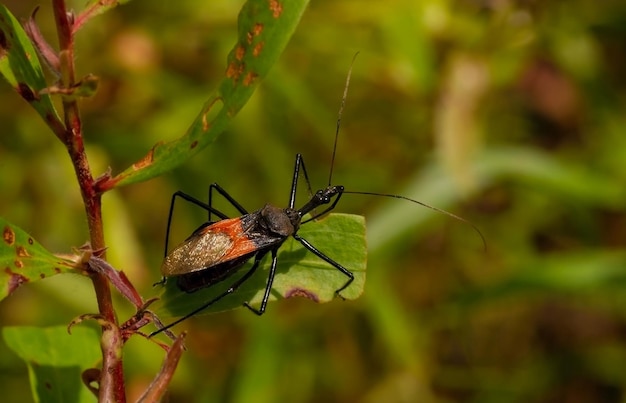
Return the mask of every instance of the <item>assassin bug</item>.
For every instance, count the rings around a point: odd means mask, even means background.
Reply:
[[[334,293],[341,298],[341,292],[351,285],[354,279],[353,273],[341,264],[325,254],[305,239],[297,235],[301,225],[325,215],[336,207],[343,194],[354,194],[373,195],[403,199],[437,211],[469,224],[476,230],[484,241],[482,234],[473,224],[456,215],[404,196],[367,192],[347,191],[342,185],[332,185],[332,176],[340,124],[351,76],[352,66],[347,77],[338,117],[328,183],[327,187],[316,191],[302,207],[296,208],[296,194],[299,177],[303,176],[311,193],[310,183],[302,154],[296,154],[288,208],[280,208],[267,204],[260,209],[250,213],[217,183],[210,184],[208,204],[180,191],[173,195],[169,213],[165,246],[166,254],[161,270],[164,277],[163,282],[168,278],[176,280],[179,289],[185,292],[193,292],[213,285],[229,278],[248,261],[254,257],[254,262],[245,274],[232,283],[227,289],[182,317],[151,334],[155,335],[197,314],[235,291],[254,274],[262,260],[267,254],[271,254],[271,263],[261,303],[258,309],[244,303],[247,308],[259,316],[265,312],[276,272],[278,248],[291,236],[310,252],[329,264],[345,276],[345,281]],[[209,212],[209,220],[198,228],[182,243],[168,253],[169,233],[175,200],[177,196],[202,208]],[[231,219],[212,205],[215,190],[243,215]],[[211,213],[221,219],[215,222],[211,220]],[[311,217],[303,220],[303,216],[310,213]],[[322,212],[314,212],[318,208],[323,208]]]

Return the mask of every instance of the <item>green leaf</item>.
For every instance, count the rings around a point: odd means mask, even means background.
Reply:
[[[89,12],[90,17],[94,17],[102,14],[113,9],[114,8],[120,5],[123,5],[131,0],[119,0],[109,1],[95,0],[91,0],[86,3],[84,12]]]
[[[49,125],[59,124],[60,119],[48,94],[42,94],[38,92],[47,87],[43,72],[34,47],[20,24],[17,20],[4,5],[0,4],[0,73],[14,88],[22,98],[29,102]]]
[[[538,190],[560,195],[569,200],[578,200],[590,205],[612,208],[620,208],[626,195],[626,191],[607,175],[580,164],[567,164],[556,159],[545,152],[523,147],[499,147],[484,150],[473,167],[473,173],[481,186],[502,181],[517,181],[528,184]],[[370,252],[392,246],[396,240],[409,233],[415,234],[416,228],[438,213],[429,209],[415,209],[410,204],[393,201],[388,202],[379,214],[368,216]],[[424,201],[433,206],[444,209],[457,203],[464,197],[457,183],[440,165],[433,163],[418,172],[405,190],[399,194]]]
[[[126,3],[131,0],[111,0],[107,1],[97,0],[90,0],[85,4],[85,8],[81,11],[74,18],[73,29],[75,33],[84,26],[93,18],[102,14],[109,11],[118,6]]]
[[[626,273],[623,269],[626,265],[626,255],[625,251],[607,250],[591,250],[556,254],[528,262],[515,269],[516,274],[499,283],[479,289],[466,292],[459,295],[460,306],[470,305],[475,303],[492,301],[497,298],[505,298],[514,296],[539,294],[546,295],[573,295],[580,296],[586,293],[590,295],[596,294],[601,290],[607,292],[616,293],[626,289]]]
[[[357,299],[362,293],[364,288],[367,251],[365,236],[365,221],[363,216],[343,214],[331,214],[322,219],[304,224],[298,232],[300,236],[306,239],[323,253],[354,273],[354,280],[350,286],[341,292],[342,297],[348,300]],[[270,297],[270,301],[296,296],[303,296],[321,303],[335,299],[335,291],[347,282],[347,277],[332,266],[311,253],[291,237],[279,248],[277,269]],[[180,292],[175,278],[170,278],[166,284],[160,300],[152,306],[156,314],[163,317],[174,316],[181,316],[190,312],[223,292],[251,267],[253,258],[234,275],[213,286],[190,293]],[[265,290],[271,258],[268,253],[263,259],[256,273],[236,291],[207,308],[202,313],[212,313],[241,307],[245,301],[258,308]]]
[[[61,259],[48,251],[24,231],[0,217],[0,229],[2,233],[2,242],[0,242],[0,300],[12,293],[15,289],[26,282],[39,280],[60,273],[74,271],[73,265],[71,261]]]
[[[260,82],[267,74],[271,66],[276,62],[294,31],[308,3],[308,0],[279,1],[275,0],[248,0],[241,9],[238,21],[238,41],[228,56],[225,76],[218,89],[209,98],[185,135],[171,142],[158,144],[141,160],[115,177],[101,184],[105,188],[120,185],[125,185],[146,180],[172,169],[181,164],[213,142],[246,103]]]
[[[62,326],[48,328],[28,327],[6,327],[2,329],[3,338],[8,347],[24,360],[28,368],[33,396],[36,402],[95,402],[95,398],[87,388],[82,384],[81,375],[84,370],[96,366],[101,357],[98,334],[95,330],[85,327],[73,329],[72,334],[68,334],[67,328]]]

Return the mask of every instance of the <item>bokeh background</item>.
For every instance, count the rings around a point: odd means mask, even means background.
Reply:
[[[626,169],[626,79],[626,5],[623,1],[443,0],[343,1],[313,0],[280,61],[220,140],[181,167],[156,179],[110,192],[103,199],[110,263],[126,272],[146,298],[154,294],[151,284],[158,279],[170,194],[179,189],[203,199],[209,183],[218,181],[251,210],[270,202],[280,205],[287,203],[294,154],[303,153],[315,188],[326,185],[339,102],[352,55],[359,50],[342,125],[333,180],[351,189],[406,195],[462,216],[479,226],[487,241],[487,251],[470,226],[405,201],[346,194],[338,210],[367,216],[370,252],[365,295],[357,301],[319,305],[297,298],[270,305],[262,319],[242,310],[195,318],[176,328],[189,330],[188,347],[168,394],[169,401],[227,402],[623,402],[626,383]],[[79,35],[77,62],[79,74],[95,73],[102,79],[96,96],[82,103],[88,153],[95,176],[110,168],[116,173],[143,156],[155,142],[180,137],[223,75],[226,56],[236,40],[236,15],[243,1],[134,1],[92,21]],[[66,152],[33,111],[6,85],[0,85],[0,214],[26,230],[52,251],[67,252],[88,240],[84,212]],[[97,308],[88,280],[76,276],[60,276],[24,287],[0,305],[2,325],[58,325]],[[164,353],[151,343],[137,337],[129,342],[124,357],[130,398],[139,395],[159,368]],[[26,366],[0,343],[0,387],[8,401],[30,400]],[[38,20],[46,37],[57,43],[48,2],[4,1],[17,16],[24,18],[40,3]],[[177,209],[174,237],[182,238],[206,218],[192,207]],[[133,313],[127,303],[118,297],[120,319]]]

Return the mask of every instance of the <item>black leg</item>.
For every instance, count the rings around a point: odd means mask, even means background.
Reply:
[[[318,257],[331,265],[343,274],[348,277],[348,279],[345,284],[335,291],[335,295],[341,297],[340,292],[347,288],[354,280],[354,274],[343,266],[327,256],[320,251],[309,242],[305,239],[301,237],[294,233],[293,237],[299,242],[307,249]]]
[[[214,214],[222,219],[228,218],[229,217],[218,210],[214,209],[210,204],[207,204],[181,191],[178,191],[173,194],[170,206],[166,230],[164,256],[167,256],[168,251],[169,239],[171,225],[174,209],[176,198],[179,197],[189,202]]]
[[[208,197],[209,206],[213,207],[213,190],[217,191],[217,192],[242,214],[248,214],[248,211],[239,203],[224,189],[217,183],[214,183],[209,186],[209,199]],[[212,221],[211,216],[213,208],[210,210],[208,210],[209,215],[208,220],[210,223]],[[225,218],[224,216],[220,218]]]
[[[259,309],[255,309],[246,302],[244,305],[249,309],[256,314],[260,316],[265,312],[268,301],[271,291],[275,275],[277,263],[277,248],[271,250],[272,258],[272,263],[268,275],[268,279],[266,285],[265,292]]]
[[[166,229],[165,243],[164,250],[164,259],[167,255],[169,250],[169,242],[170,232],[173,215],[175,204],[177,197],[179,197],[186,201],[191,203],[209,212],[209,218],[211,213],[212,213],[224,220],[229,217],[224,214],[215,208],[213,208],[211,204],[207,204],[197,199],[196,198],[181,191],[176,191],[172,196],[168,217]],[[158,285],[162,285],[166,283],[166,278],[162,277],[160,281],[154,284],[154,286]]]
[[[240,286],[252,276],[257,269],[261,260],[266,253],[267,252],[261,252],[256,255],[252,267],[239,279],[235,282],[225,291],[184,316],[156,331],[150,334],[149,337],[151,337],[166,330],[191,317],[199,313],[220,300],[236,291]],[[250,308],[250,307],[246,302],[244,305]],[[262,313],[254,312],[260,315]]]
[[[248,214],[244,207],[240,204],[227,192],[217,183],[214,183],[209,186],[209,197],[208,204],[196,198],[181,191],[178,191],[173,194],[168,217],[166,232],[165,247],[164,253],[167,257],[168,250],[170,229],[176,198],[179,197],[207,211],[208,213],[208,222],[212,222],[211,214],[214,214],[221,219],[226,219],[230,217],[213,207],[213,190],[215,190],[221,195],[242,214]]]
[[[289,207],[294,209],[297,190],[297,186],[300,173],[303,175],[306,182],[309,197],[313,197],[313,194],[310,182],[303,158],[301,154],[297,154],[292,182]],[[343,186],[335,186],[340,189],[340,190],[332,204],[320,213],[317,213],[313,208],[311,218],[308,219],[301,222],[303,224],[316,219],[326,214],[335,208],[343,193]]]
[[[300,172],[302,172],[307,185],[308,195],[310,198],[313,194],[309,178],[305,166],[303,158],[301,154],[297,154],[295,164],[290,196],[289,207],[293,209],[295,206],[296,197],[298,180],[299,180]]]

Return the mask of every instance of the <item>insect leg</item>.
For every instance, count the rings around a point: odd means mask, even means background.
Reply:
[[[341,297],[340,292],[347,288],[354,280],[354,274],[340,264],[324,254],[311,244],[310,242],[294,233],[293,237],[299,242],[307,249],[318,257],[331,265],[338,270],[343,274],[348,277],[348,279],[345,284],[335,291],[335,295]]]
[[[256,254],[254,262],[251,268],[240,278],[230,286],[227,290],[182,317],[160,329],[159,329],[148,336],[151,337],[166,330],[195,315],[237,290],[240,286],[252,276],[257,269],[261,260],[267,252],[260,252]],[[250,308],[250,307],[246,302],[244,305]],[[258,315],[263,314],[257,312],[253,309]]]
[[[223,188],[217,183],[212,183],[209,187],[209,195],[208,202],[212,209],[208,211],[209,215],[208,221],[211,222],[211,218],[213,202],[213,190],[217,191],[221,196],[225,199],[243,215],[249,212],[238,202]]]
[[[255,309],[246,302],[244,305],[249,309],[256,314],[260,316],[265,312],[275,275],[277,263],[277,248],[271,250],[272,258],[272,263],[269,271],[268,278],[264,295],[259,309]]]
[[[301,171],[303,175],[307,184],[308,195],[312,197],[313,193],[307,171],[306,170],[302,154],[296,154],[296,158],[293,177],[292,182],[289,205],[290,208],[294,208],[297,190],[297,186],[300,174]]]
[[[177,197],[179,197],[203,209],[207,210],[209,214],[213,213],[214,214],[222,219],[229,218],[227,216],[218,210],[214,209],[210,204],[207,204],[181,191],[176,191],[173,195],[171,200],[166,229],[164,253],[164,258],[167,257],[168,251],[170,232],[173,215],[175,204]],[[154,284],[155,286],[165,284],[167,278],[163,277],[160,281]]]
[[[214,214],[222,219],[229,218],[225,214],[214,208],[211,205],[201,201],[181,191],[178,191],[173,194],[171,202],[169,211],[166,231],[165,246],[164,255],[167,256],[168,250],[170,229],[173,215],[176,198],[179,197],[189,202]]]

